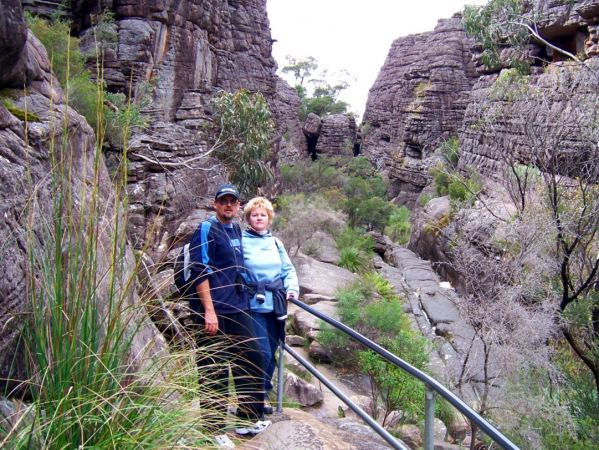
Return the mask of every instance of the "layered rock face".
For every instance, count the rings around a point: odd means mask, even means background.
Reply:
[[[289,161],[307,157],[306,144],[298,119],[299,99],[296,92],[275,75],[276,63],[271,54],[272,43],[266,9],[266,0],[188,0],[144,1],[97,0],[92,2],[74,1],[69,12],[80,32],[83,47],[95,55],[96,38],[94,24],[85,15],[91,13],[98,14],[105,10],[114,13],[115,22],[107,26],[117,38],[116,45],[103,47],[103,76],[109,91],[132,92],[134,99],[140,97],[142,89],[151,90],[152,102],[141,112],[149,125],[144,129],[134,131],[127,156],[129,160],[129,202],[132,220],[130,229],[134,245],[140,248],[146,246],[155,259],[159,260],[167,253],[157,250],[177,245],[172,236],[179,223],[195,209],[210,204],[209,197],[219,183],[226,181],[226,174],[220,164],[205,154],[209,150],[200,129],[211,116],[210,101],[219,90],[233,91],[242,88],[261,93],[270,104],[272,116],[277,125],[277,136],[272,140],[271,167],[278,174],[279,160]],[[46,14],[51,3],[31,0],[26,7]],[[117,164],[123,157],[117,153],[108,160]],[[95,58],[91,58],[89,67],[95,67]]]
[[[451,19],[441,20],[433,32],[399,38],[392,45],[384,65],[370,92],[362,122],[370,125],[370,131],[364,137],[361,153],[387,175],[391,183],[389,192],[395,203],[413,206],[418,195],[428,180],[426,159],[437,149],[440,142],[458,134],[468,101],[468,95],[478,77],[469,50],[472,44],[462,29],[460,15],[456,14]]]
[[[467,167],[474,167],[485,176],[500,180],[503,176],[506,163],[516,162],[526,164],[544,148],[551,148],[562,162],[563,174],[576,177],[575,161],[580,160],[585,151],[584,128],[599,104],[597,93],[599,78],[596,73],[599,62],[597,58],[597,25],[599,21],[599,1],[577,2],[569,7],[558,2],[548,2],[543,3],[544,19],[539,32],[548,42],[574,55],[585,55],[587,70],[576,62],[566,60],[565,56],[547,46],[539,44],[529,44],[529,54],[536,55],[525,92],[509,81],[509,72],[495,72],[482,76],[473,87],[459,137],[460,143],[460,158],[459,167],[465,174]],[[477,66],[481,73],[486,71],[482,66]],[[475,61],[478,55],[474,52]]]
[[[337,114],[321,118],[313,113],[309,113],[302,129],[307,141],[309,153],[314,160],[321,155],[336,157],[340,156],[349,157],[354,156],[354,148],[357,144],[356,133],[356,122],[353,116],[342,114]]]
[[[53,295],[52,283],[57,280],[47,278],[54,271],[64,270],[57,258],[56,248],[76,258],[69,250],[78,243],[84,248],[89,244],[95,249],[94,263],[100,281],[115,268],[111,252],[114,238],[122,211],[105,166],[95,164],[97,152],[94,133],[83,117],[65,104],[65,96],[50,70],[50,62],[43,46],[25,27],[20,1],[8,0],[3,3],[0,18],[0,48],[11,49],[2,55],[12,55],[5,67],[24,67],[24,71],[14,77],[12,71],[3,72],[0,81],[3,97],[10,99],[10,110],[0,101],[0,243],[0,263],[3,275],[0,279],[0,322],[5,325],[0,328],[0,378],[3,387],[9,377],[13,380],[27,380],[24,346],[17,347],[19,328],[33,307],[32,300],[44,301],[43,293]],[[131,326],[139,329],[131,348],[130,361],[166,350],[166,343],[144,313],[143,308],[131,308],[137,298],[131,286],[125,288],[116,286],[116,296],[122,298],[124,308],[133,311]],[[131,249],[124,246],[116,279],[130,280],[133,276],[135,264]],[[100,319],[108,312],[109,283],[98,281],[93,289]],[[94,220],[98,221],[98,233],[91,237],[84,230]],[[56,200],[61,194],[66,196],[59,210]],[[91,212],[96,208],[104,213],[96,217]],[[86,275],[91,277],[92,268],[86,267]],[[80,263],[70,259],[69,264]],[[66,275],[62,282],[68,283]],[[64,176],[59,177],[60,168]]]

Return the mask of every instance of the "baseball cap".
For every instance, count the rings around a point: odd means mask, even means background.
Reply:
[[[217,188],[215,196],[215,200],[225,195],[232,195],[239,199],[239,193],[236,187],[230,184],[223,184]]]

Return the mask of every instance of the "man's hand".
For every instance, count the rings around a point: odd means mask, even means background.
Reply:
[[[205,315],[205,333],[209,335],[215,335],[218,331],[218,320],[215,312],[213,311],[209,311],[211,312],[206,311],[204,317]]]
[[[207,279],[202,282],[196,286],[196,289],[204,310],[205,329],[205,333],[209,335],[215,335],[218,331],[219,328],[218,323],[218,319],[216,314],[214,308],[210,293],[210,287],[209,282]]]

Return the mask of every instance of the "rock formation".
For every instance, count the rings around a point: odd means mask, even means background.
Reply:
[[[54,251],[58,246],[66,252],[77,243],[85,247],[88,243],[85,228],[87,221],[98,220],[98,234],[89,238],[95,245],[95,268],[99,280],[111,273],[115,263],[111,256],[112,240],[117,230],[122,210],[105,166],[96,164],[96,146],[94,133],[83,117],[65,104],[65,96],[50,70],[50,62],[42,45],[25,27],[20,1],[3,2],[0,15],[1,47],[8,50],[3,54],[5,67],[24,68],[24,72],[2,71],[0,86],[10,106],[0,103],[0,177],[2,184],[0,195],[0,240],[2,244],[0,255],[3,275],[0,279],[0,320],[4,325],[0,330],[0,379],[26,380],[24,348],[16,346],[20,327],[33,306],[30,302],[37,294],[51,289],[46,283],[53,282],[43,277],[60,263]],[[123,307],[133,310],[131,326],[140,329],[134,339],[129,357],[132,367],[143,365],[145,357],[167,350],[164,339],[150,322],[142,308],[131,308],[138,299],[134,291],[116,286],[113,294],[123,299]],[[99,317],[108,315],[109,283],[99,282],[94,287]],[[135,266],[132,250],[125,246],[117,279],[132,279]],[[58,209],[55,200],[61,191],[70,198]],[[64,228],[60,236],[55,226],[59,217]],[[97,217],[90,213],[94,207],[104,212]],[[56,178],[60,168],[64,170],[63,178]]]
[[[428,181],[426,160],[437,148],[440,142],[458,134],[471,90],[478,77],[469,50],[472,44],[463,30],[460,22],[461,16],[457,14],[450,19],[441,20],[433,32],[399,38],[392,45],[386,60],[369,94],[363,121],[371,127],[364,137],[361,153],[377,166],[390,180],[389,194],[396,204],[412,207],[419,193]]]
[[[486,175],[496,174],[500,169],[498,149],[513,148],[521,162],[526,162],[526,144],[520,124],[534,118],[536,110],[534,103],[521,103],[509,105],[510,110],[505,115],[519,120],[509,120],[501,125],[500,136],[491,137],[480,126],[481,113],[489,108],[489,96],[499,72],[487,70],[480,62],[480,49],[473,45],[462,29],[459,13],[450,19],[441,20],[433,32],[399,38],[392,45],[385,63],[370,93],[363,121],[370,126],[370,131],[365,137],[361,152],[387,175],[391,184],[389,193],[396,204],[405,204],[412,208],[416,207],[416,198],[431,179],[428,171],[435,161],[429,158],[442,141],[454,136],[459,137],[462,169],[470,165]],[[539,25],[539,34],[551,44],[571,53],[592,59],[597,53],[597,30],[599,2],[586,0],[567,5],[560,2],[545,1],[538,4],[543,18]],[[550,74],[544,74],[544,67],[551,63],[558,65],[563,56],[549,46],[533,41],[528,47],[527,54],[534,57],[531,84],[551,89]],[[594,87],[580,84],[573,88],[573,99],[553,93],[551,101],[556,103],[555,110],[571,111],[575,104],[592,95]],[[579,147],[576,141],[576,129],[559,130],[572,141],[564,146],[571,150]],[[555,122],[561,123],[565,119],[555,114]],[[507,58],[511,50],[506,48],[502,54]]]
[[[73,1],[66,12],[90,56],[89,67],[96,68],[96,25],[103,10],[113,14],[115,23],[105,23],[117,44],[103,45],[102,73],[109,92],[132,93],[134,101],[145,90],[151,90],[152,102],[142,111],[148,126],[141,130],[134,130],[127,156],[129,160],[129,204],[133,244],[138,248],[146,245],[156,262],[166,255],[156,249],[178,244],[169,240],[181,221],[196,208],[204,206],[203,201],[217,185],[225,180],[225,175],[219,163],[209,157],[200,157],[209,150],[200,129],[211,116],[210,100],[220,90],[234,91],[241,88],[261,93],[268,101],[277,130],[272,146],[271,166],[277,174],[279,160],[291,161],[307,157],[307,146],[298,121],[299,99],[298,94],[275,74],[276,63],[271,54],[272,43],[265,0],[216,0],[210,1],[190,0],[161,2],[96,0],[91,2]],[[60,2],[42,2],[31,0],[23,3],[25,8],[46,16],[58,7]],[[110,160],[118,163],[122,157],[120,149],[109,149]],[[194,164],[182,164],[194,157]]]

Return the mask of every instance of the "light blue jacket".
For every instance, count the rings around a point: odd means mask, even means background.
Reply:
[[[274,237],[269,230],[265,235],[259,235],[250,230],[245,230],[242,235],[242,242],[244,257],[244,263],[251,282],[260,282],[271,283],[280,278],[287,292],[294,292],[299,299],[299,286],[296,271],[281,241]],[[273,311],[273,299],[272,292],[266,290],[264,302],[259,304],[255,294],[250,301],[250,310],[261,313],[268,313]]]

